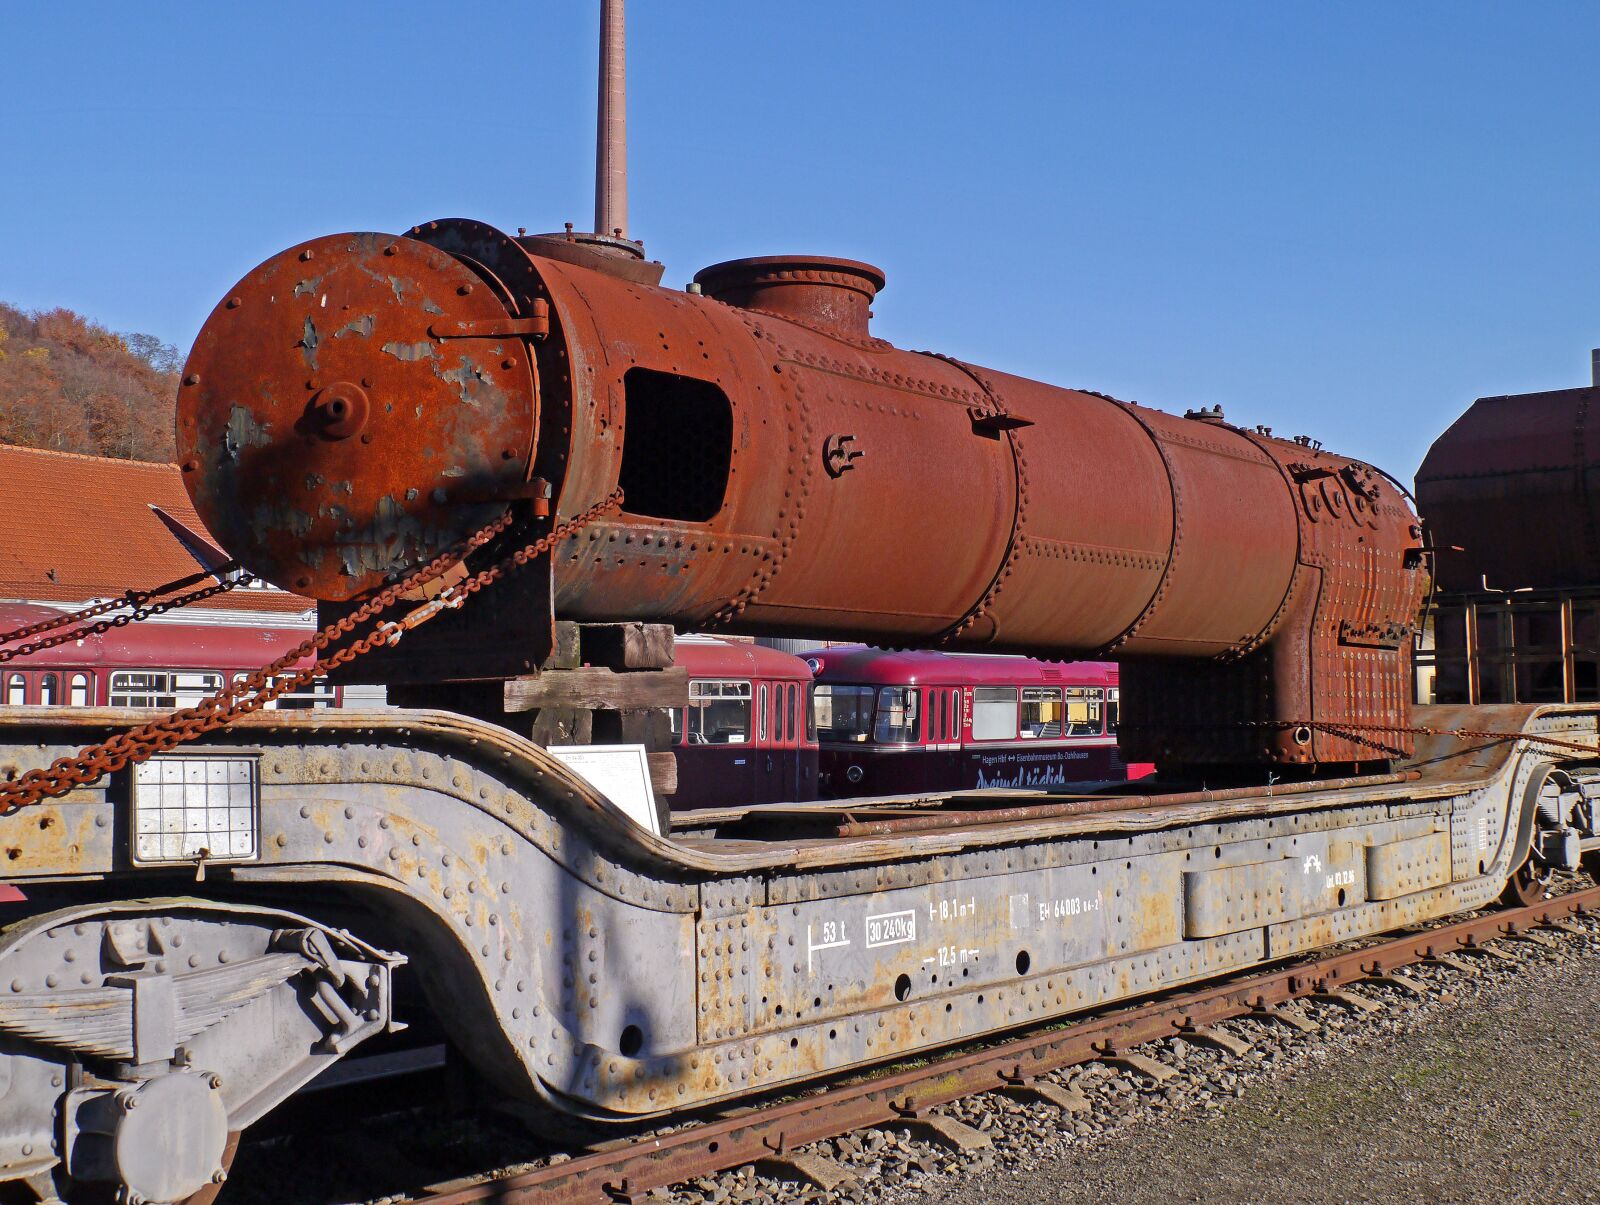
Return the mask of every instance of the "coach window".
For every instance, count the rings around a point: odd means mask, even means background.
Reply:
[[[1062,689],[1058,687],[1040,688],[1022,688],[1021,699],[1021,737],[1028,739],[1057,738],[1063,735]]]
[[[1067,723],[1066,734],[1070,736],[1100,735],[1103,731],[1103,719],[1104,689],[1076,687],[1066,689],[1066,715]]]
[[[70,680],[68,702],[70,706],[78,707],[90,705],[90,684],[88,676],[82,673],[74,673]]]
[[[289,710],[330,708],[336,704],[336,687],[325,678],[314,678],[295,689],[286,692],[267,705],[271,709]],[[246,678],[246,675],[236,675],[236,681]],[[274,678],[271,682],[275,685],[282,679]]]
[[[1106,711],[1106,731],[1114,736],[1118,730],[1120,703],[1120,695],[1119,688],[1109,688],[1107,692]]]
[[[822,741],[866,742],[871,732],[874,691],[872,687],[825,684],[819,684],[814,687],[813,712],[816,733]]]
[[[878,695],[874,736],[875,742],[887,744],[907,743],[915,739],[917,728],[917,690],[906,687],[882,687]]]
[[[117,672],[111,675],[109,705],[119,707],[152,707],[171,708],[192,706],[221,688],[224,681],[222,674],[204,671],[152,671]]]
[[[696,680],[690,682],[686,729],[688,744],[740,744],[749,741],[752,704],[752,684],[747,681],[717,680]]]
[[[979,686],[974,689],[972,732],[974,740],[1010,740],[1017,738],[1019,689],[1014,687]]]
[[[13,673],[7,678],[6,691],[6,704],[16,706],[24,705],[27,700],[27,686],[25,677],[19,673]]]
[[[57,675],[53,673],[44,673],[40,681],[40,704],[48,706],[60,705],[59,690],[59,681]]]

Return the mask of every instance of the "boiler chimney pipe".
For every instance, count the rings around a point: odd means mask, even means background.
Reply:
[[[595,229],[597,234],[627,236],[626,103],[625,98],[625,35],[623,0],[602,0],[601,14],[597,132],[596,197]]]

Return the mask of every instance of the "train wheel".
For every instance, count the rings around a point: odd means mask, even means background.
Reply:
[[[1507,879],[1505,887],[1500,897],[1501,902],[1509,906],[1526,906],[1534,904],[1543,899],[1552,876],[1551,872],[1536,863],[1530,853],[1521,866]]]
[[[212,1205],[224,1186],[221,1182],[206,1185],[196,1192],[183,1199],[178,1205]],[[224,1174],[230,1172],[239,1144],[241,1132],[237,1130],[231,1130],[220,1161]]]

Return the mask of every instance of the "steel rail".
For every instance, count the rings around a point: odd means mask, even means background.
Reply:
[[[508,1178],[462,1180],[431,1186],[415,1199],[437,1205],[573,1205],[630,1203],[649,1190],[784,1154],[797,1147],[859,1129],[913,1119],[934,1108],[966,1096],[1022,1084],[1039,1075],[1073,1065],[1116,1056],[1131,1047],[1242,1016],[1271,1017],[1275,1005],[1337,989],[1442,955],[1481,950],[1483,943],[1600,909],[1600,886],[1522,907],[1503,909],[1381,942],[1174,994],[1132,1008],[1093,1017],[878,1078],[845,1083],[803,1098],[752,1107],[671,1133],[644,1137]]]

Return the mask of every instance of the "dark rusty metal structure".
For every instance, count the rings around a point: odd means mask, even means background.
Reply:
[[[1436,570],[1437,588],[1452,593],[1489,592],[1600,584],[1600,385],[1590,387],[1480,398],[1433,443],[1416,476],[1417,497],[1439,551]]]
[[[1434,695],[1442,703],[1576,702],[1600,700],[1600,382],[1590,387],[1478,399],[1431,447],[1416,477],[1417,496],[1436,550],[1433,646],[1422,655],[1435,668]]]
[[[445,220],[391,235],[332,235],[288,250],[246,275],[209,318],[184,371],[178,430],[187,482],[205,522],[255,573],[338,606],[359,599],[524,498],[549,492],[556,516],[571,516],[620,487],[625,510],[578,533],[492,606],[419,631],[384,659],[391,681],[508,678],[536,668],[549,651],[552,620],[656,620],[685,628],[845,637],[885,644],[1118,658],[1124,667],[1127,755],[1165,765],[1316,765],[1372,762],[1406,754],[1410,633],[1422,586],[1416,521],[1393,486],[1366,464],[1201,413],[1182,418],[1094,393],[1053,387],[934,354],[900,351],[870,333],[870,307],[885,277],[870,265],[824,257],[760,257],[714,265],[686,292],[639,280],[640,261],[620,245],[510,236],[474,221]]]

